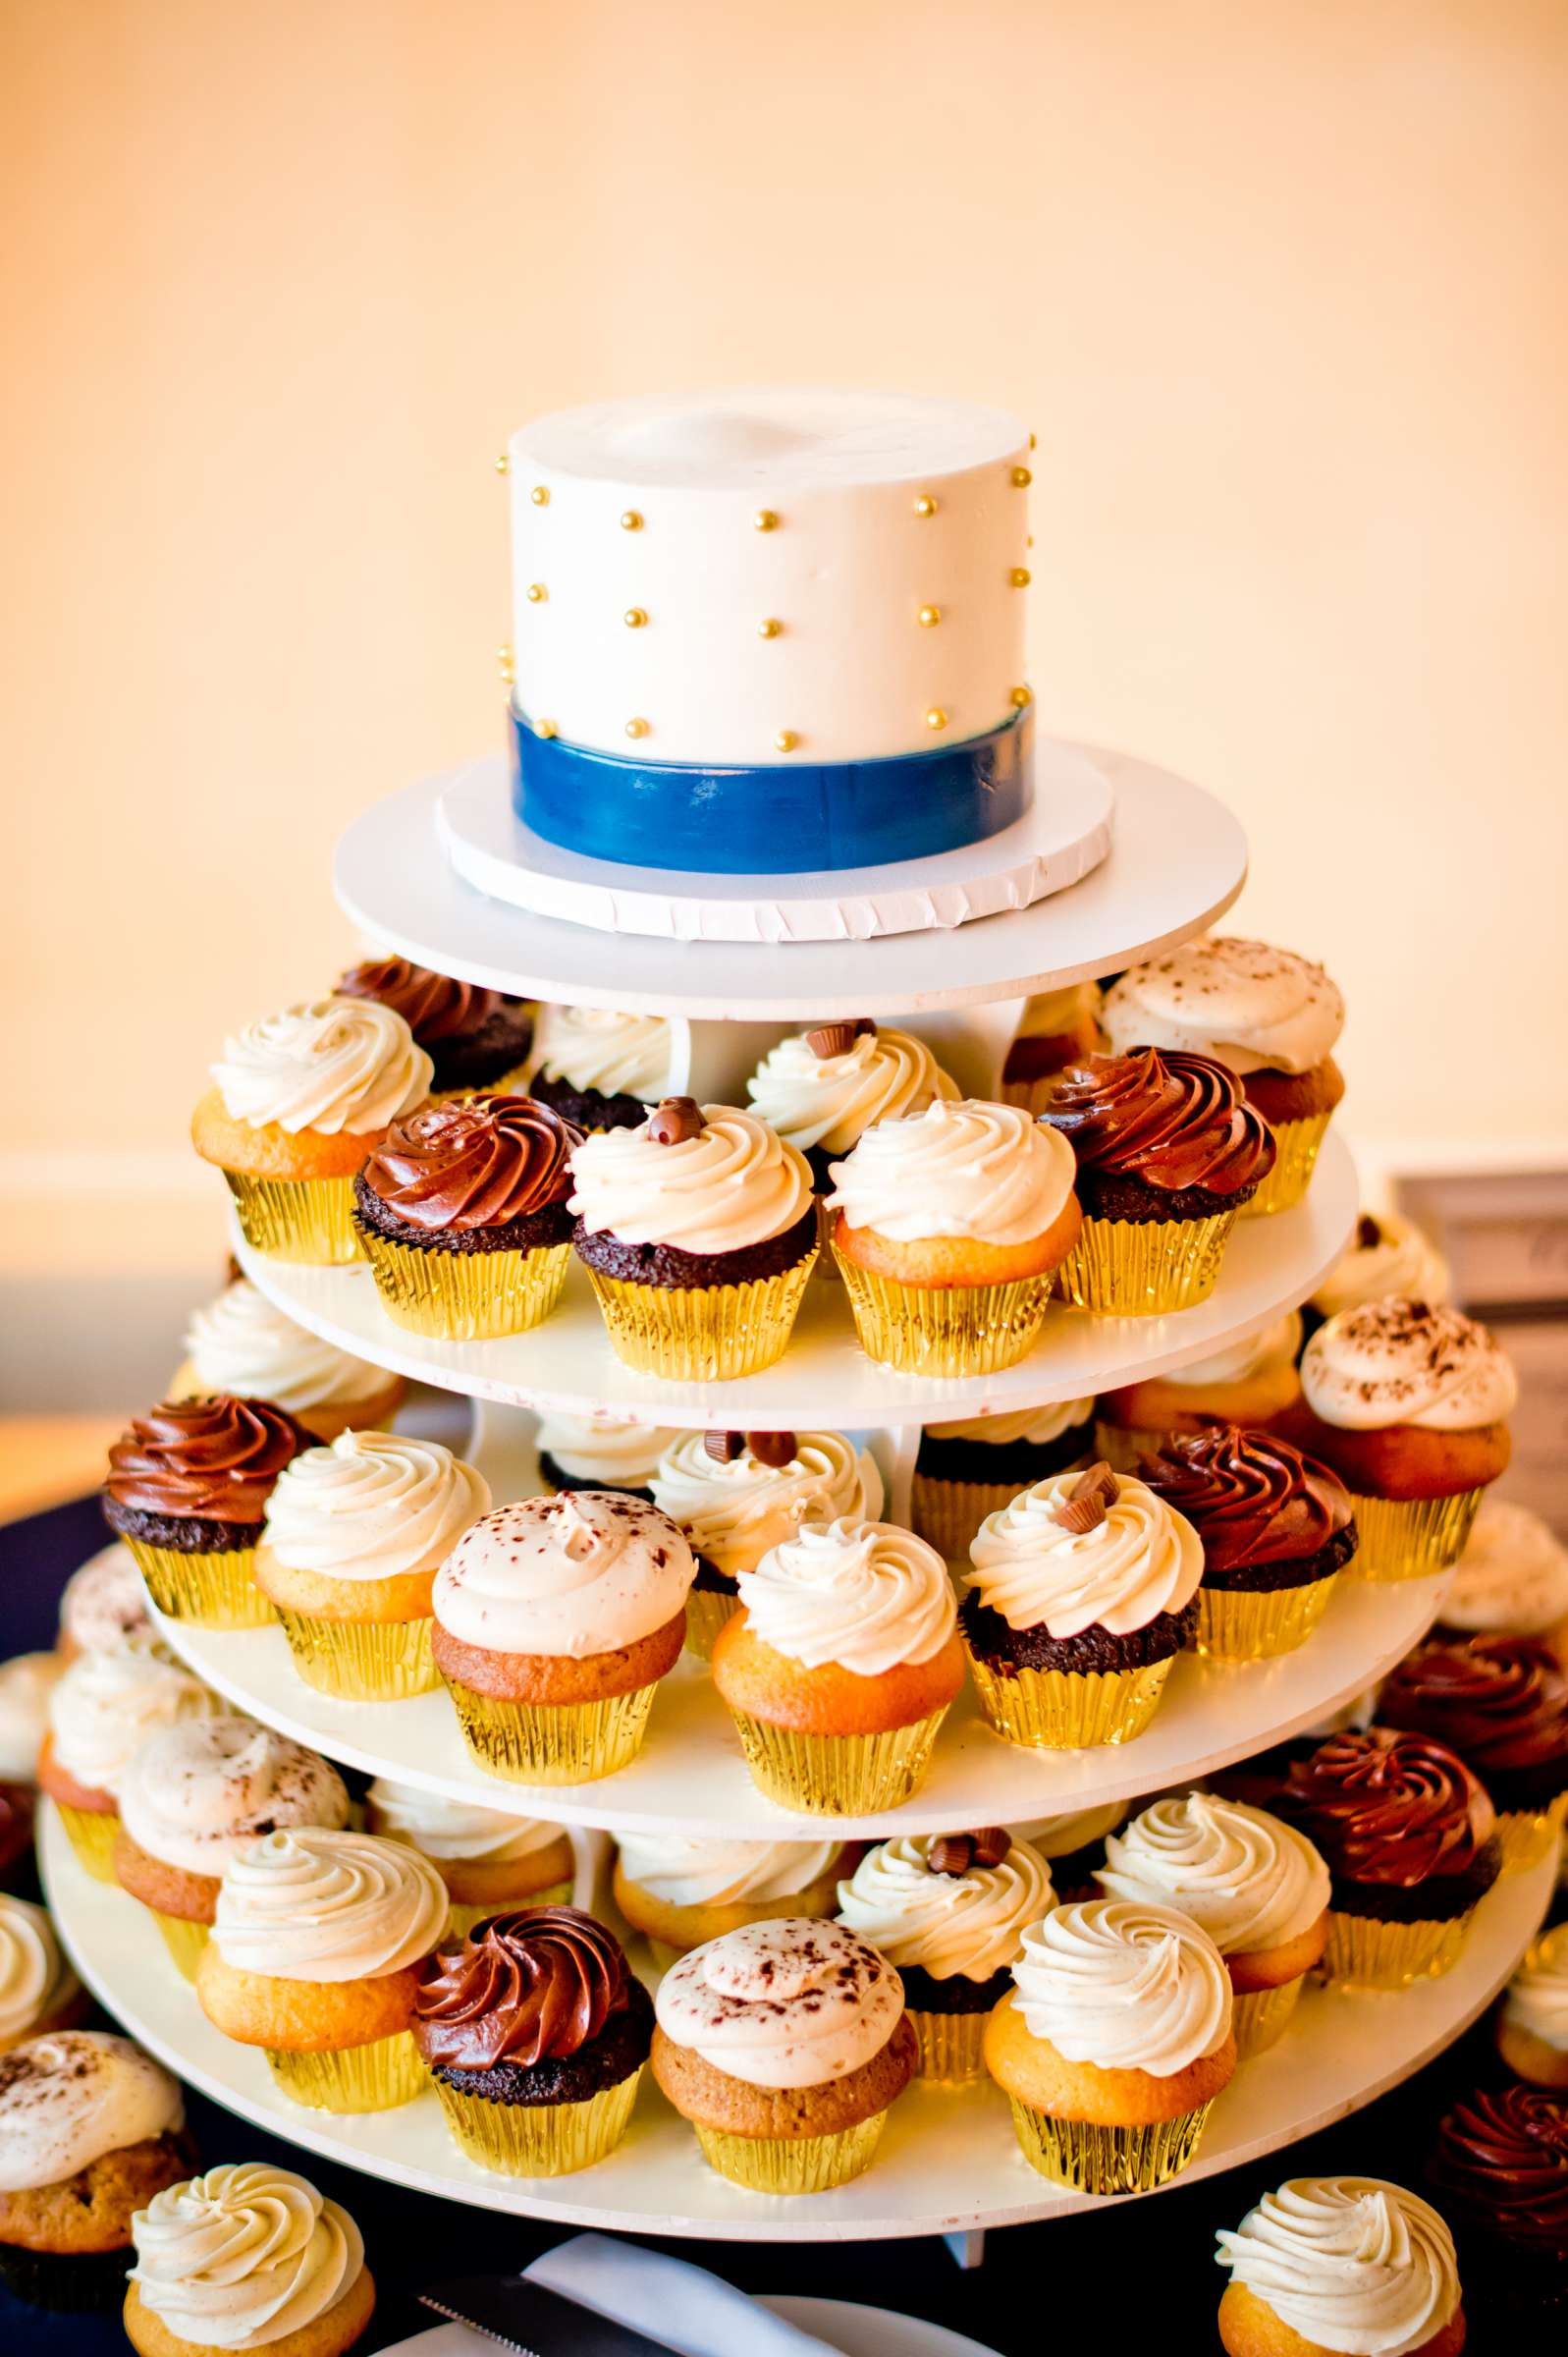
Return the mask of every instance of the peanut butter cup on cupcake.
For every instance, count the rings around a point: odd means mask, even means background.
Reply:
[[[442,974],[396,956],[360,962],[343,974],[334,987],[334,996],[374,1001],[395,1011],[406,1022],[418,1047],[432,1060],[431,1091],[445,1094],[514,1086],[533,1043],[534,1019],[529,1001]]]
[[[274,1616],[254,1580],[255,1555],[271,1494],[284,1469],[314,1443],[308,1430],[270,1401],[220,1395],[211,1398],[165,1402],[132,1423],[111,1449],[102,1496],[105,1520],[132,1552],[160,1613],[214,1627],[264,1626]]]
[[[963,1562],[981,1522],[1034,1483],[1065,1470],[1082,1468],[1095,1456],[1095,1399],[1085,1398],[950,1422],[936,1422],[922,1428],[912,1479],[912,1527],[950,1562]]]
[[[1423,1644],[1407,1655],[1383,1683],[1378,1709],[1379,1723],[1429,1736],[1450,1748],[1483,1782],[1496,1810],[1505,1865],[1520,1867],[1536,1863],[1557,1839],[1568,1790],[1568,1681],[1549,1648],[1526,1638],[1492,1637]]]
[[[784,1039],[768,1053],[745,1086],[752,1108],[778,1134],[805,1154],[819,1197],[832,1191],[831,1163],[850,1151],[872,1124],[918,1114],[937,1098],[955,1099],[962,1093],[922,1040],[862,1017],[828,1021]]]
[[[1568,2096],[1515,2084],[1501,2089],[1478,2089],[1454,2103],[1438,2124],[1428,2166],[1428,2180],[1457,2227],[1466,2263],[1486,2296],[1509,2320],[1537,2324],[1561,2310],[1568,2260]],[[1498,2344],[1510,2348],[1527,2345],[1511,2333]]]
[[[528,1067],[529,1093],[585,1133],[639,1125],[670,1087],[674,1039],[668,1018],[658,1015],[541,1003],[536,1010],[535,1043]]]

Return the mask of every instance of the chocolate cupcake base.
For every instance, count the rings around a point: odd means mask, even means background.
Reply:
[[[612,1490],[649,1504],[654,1503],[651,1488],[611,1482],[601,1478],[579,1476],[566,1472],[548,1451],[541,1451],[538,1455],[539,1470],[544,1481],[558,1493]]]
[[[529,1092],[536,1102],[546,1104],[566,1121],[586,1132],[638,1127],[648,1117],[653,1106],[627,1094],[606,1095],[594,1089],[577,1090],[561,1080],[550,1080],[537,1073],[529,1082]]]

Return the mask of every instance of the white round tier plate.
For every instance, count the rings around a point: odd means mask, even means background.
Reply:
[[[1046,740],[1036,751],[1036,801],[1013,825],[983,841],[933,857],[824,874],[700,875],[590,859],[545,841],[525,826],[512,809],[508,766],[500,755],[478,761],[441,782],[434,816],[435,835],[456,875],[488,897],[522,911],[620,935],[633,934],[679,942],[745,944],[844,943],[902,933],[947,930],[1004,911],[1021,909],[1078,883],[1103,861],[1110,848],[1113,795],[1105,773],[1078,749]]]
[[[998,2357],[993,2348],[917,2316],[835,2299],[765,2293],[753,2295],[758,2304],[846,2357]],[[382,2351],[380,2357],[488,2357],[492,2343],[474,2330],[450,2323],[430,2330]],[[660,2324],[659,2330],[668,2334],[670,2325]]]
[[[894,2107],[875,2165],[860,2180],[834,2192],[795,2200],[747,2194],[717,2175],[700,2160],[692,2134],[645,2077],[631,2129],[619,2151],[589,2172],[552,2180],[509,2180],[478,2169],[452,2147],[433,2092],[398,2110],[352,2119],[301,2110],[277,2091],[260,2053],[234,2045],[209,2025],[169,1958],[150,1914],[127,1894],[92,1880],[79,1865],[51,1806],[43,1808],[39,1849],[49,1907],[83,1982],[150,2052],[208,2097],[286,2140],[364,2172],[467,2205],[625,2231],[747,2241],[812,2241],[940,2234],[1067,2215],[1096,2202],[1050,2187],[1020,2157],[1002,2096],[988,2085],[960,2091],[915,2085]],[[1271,2052],[1244,2065],[1217,2103],[1198,2157],[1178,2184],[1240,2165],[1349,2114],[1422,2066],[1476,2018],[1506,1980],[1543,1915],[1554,1881],[1554,1860],[1503,1879],[1481,1905],[1460,1960],[1448,1975],[1395,1995],[1306,1992],[1289,2032]]]
[[[595,1007],[733,1019],[819,1020],[841,1015],[889,1016],[1015,997],[1121,967],[1197,933],[1231,905],[1246,876],[1247,852],[1243,830],[1216,797],[1165,771],[1127,756],[1075,747],[1089,756],[1114,789],[1116,841],[1108,857],[1068,892],[951,930],[937,955],[921,932],[891,934],[862,943],[847,960],[840,941],[746,943],[622,937],[612,954],[595,929],[509,906],[461,881],[438,852],[432,830],[444,780],[427,781],[376,803],[349,828],[338,846],[333,883],[342,907],[370,940],[440,971],[523,996]]]
[[[1236,1223],[1216,1290],[1208,1301],[1183,1312],[1149,1318],[1106,1318],[1053,1305],[1035,1349],[1019,1365],[988,1377],[957,1379],[901,1375],[869,1359],[857,1344],[843,1288],[833,1281],[812,1282],[785,1352],[774,1366],[752,1377],[711,1384],[667,1381],[629,1371],[616,1356],[583,1269],[573,1261],[561,1304],[544,1325],[524,1335],[482,1343],[449,1343],[414,1335],[386,1316],[368,1264],[322,1269],[264,1257],[235,1234],[235,1250],[255,1285],[300,1324],[355,1355],[428,1383],[505,1404],[581,1412],[614,1406],[667,1425],[732,1429],[855,1428],[953,1418],[1094,1395],[1199,1359],[1260,1328],[1305,1298],[1342,1253],[1358,1211],[1357,1179],[1348,1150],[1330,1131],[1306,1199],[1291,1212]]]

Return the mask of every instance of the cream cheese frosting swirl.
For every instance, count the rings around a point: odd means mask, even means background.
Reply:
[[[150,1636],[151,1632],[141,1575],[128,1547],[116,1540],[98,1551],[70,1575],[63,1593],[60,1611],[61,1639],[81,1652],[111,1651],[133,1636]]]
[[[934,1658],[950,1639],[956,1623],[956,1603],[943,1559],[915,1534],[887,1522],[858,1523],[842,1518],[827,1524],[805,1523],[794,1537],[769,1550],[754,1569],[738,1574],[739,1596],[756,1638],[809,1669],[833,1663],[862,1675],[879,1675],[901,1664],[919,1665]]]
[[[30,2038],[0,2058],[0,2192],[24,2191],[64,2182],[109,2153],[179,2131],[185,2119],[180,2083],[129,2040],[109,2033],[70,2030]]]
[[[55,1652],[36,1652],[18,1655],[0,1663],[0,1782],[29,1783],[34,1781],[38,1753],[47,1728],[49,1698],[63,1672],[63,1663]]]
[[[57,2015],[81,1996],[81,1986],[59,1944],[45,1908],[24,1899],[0,1892],[0,2040],[11,2044],[29,2035],[39,2023]]]
[[[289,1464],[271,1492],[263,1542],[284,1565],[352,1581],[380,1580],[434,1566],[490,1506],[490,1491],[481,1474],[441,1444],[405,1435],[348,1430],[329,1445],[307,1450]]]
[[[335,1983],[384,1976],[416,1964],[434,1948],[448,1922],[449,1894],[436,1869],[424,1856],[404,1844],[350,1831],[300,1828],[271,1832],[231,1858],[221,1883],[211,1936],[225,1963],[238,1970],[315,1983]]]
[[[703,1433],[691,1431],[676,1438],[662,1455],[651,1482],[654,1502],[681,1527],[694,1551],[730,1576],[755,1567],[768,1549],[790,1537],[805,1520],[874,1519],[883,1505],[882,1486],[873,1465],[842,1435],[833,1432],[796,1433],[794,1456],[782,1467],[762,1463],[747,1447],[730,1461],[718,1461],[708,1451]]]
[[[309,1128],[323,1134],[376,1132],[428,1096],[434,1066],[399,1014],[375,1001],[331,997],[293,1007],[249,1025],[226,1041],[222,1058],[210,1068],[229,1118],[259,1127],[274,1124],[293,1135]]]
[[[1291,1310],[1257,1333],[1205,1357],[1167,1371],[1162,1380],[1180,1389],[1244,1383],[1266,1370],[1292,1364],[1301,1345],[1302,1320],[1299,1311]]]
[[[929,1435],[937,1440],[956,1439],[1000,1447],[1022,1443],[1037,1447],[1048,1445],[1074,1427],[1092,1421],[1096,1402],[1091,1397],[951,1422],[933,1422],[924,1427]]]
[[[1394,1214],[1363,1215],[1358,1224],[1356,1240],[1311,1297],[1312,1306],[1324,1317],[1391,1295],[1435,1302],[1448,1299],[1451,1276],[1445,1259],[1412,1220]]]
[[[835,1191],[827,1199],[828,1209],[840,1211],[850,1228],[868,1228],[897,1242],[951,1235],[1006,1247],[1024,1244],[1049,1231],[1064,1210],[1074,1186],[1076,1164],[1067,1140],[1021,1108],[971,1099],[938,1099],[920,1115],[877,1124],[865,1131],[845,1161],[831,1166]]]
[[[1287,1945],[1309,1931],[1329,1904],[1330,1881],[1325,1863],[1304,1835],[1258,1809],[1202,1792],[1157,1799],[1106,1841],[1106,1860],[1097,1877],[1108,1897],[1174,1907],[1199,1924],[1224,1955],[1252,1953]]]
[[[1181,1911],[1142,1902],[1101,1899],[1059,1906],[1022,1934],[1020,1954],[1012,1967],[1018,2007],[1032,2035],[1053,2045],[1063,2058],[1107,2068],[1138,2069],[1157,2077],[1170,2077],[1222,2048],[1231,2030],[1232,1995],[1228,1974],[1214,1941]]]
[[[479,1807],[377,1778],[367,1792],[367,1821],[372,1832],[387,1838],[402,1841],[435,1861],[511,1864],[548,1848],[561,1839],[563,1829],[556,1824]]]
[[[49,1696],[49,1725],[54,1756],[66,1773],[81,1786],[115,1795],[136,1751],[155,1731],[177,1721],[225,1715],[228,1706],[181,1664],[159,1640],[137,1637],[112,1652],[82,1654],[73,1661]]]
[[[695,1837],[673,1834],[616,1834],[622,1868],[628,1880],[670,1905],[681,1906],[777,1901],[797,1895],[832,1871],[842,1850],[839,1842],[753,1841]]]
[[[1241,937],[1214,936],[1196,940],[1126,970],[1105,995],[1101,1021],[1114,1053],[1140,1046],[1213,1056],[1241,1074],[1264,1068],[1301,1074],[1332,1053],[1344,1023],[1343,996],[1322,967],[1295,954]]]
[[[871,2060],[890,2040],[903,2012],[903,1987],[892,1964],[843,1926],[815,1920],[785,1918],[740,1928],[692,1949],[665,1974],[655,1999],[658,2023],[670,2040],[695,2051],[726,2075],[762,2088],[803,2088],[841,2079]]]
[[[681,1611],[696,1569],[691,1551],[678,1529],[658,1508],[624,1492],[580,1491],[514,1502],[491,1511],[464,1532],[435,1579],[435,1618],[457,1641],[495,1652],[527,1653],[578,1659],[630,1645],[664,1626]]]
[[[610,1487],[647,1488],[662,1453],[678,1437],[678,1428],[665,1428],[633,1416],[613,1414],[578,1416],[555,1409],[540,1414],[536,1440],[541,1455],[548,1454],[556,1468],[574,1481]]]
[[[1454,1308],[1387,1296],[1332,1317],[1314,1334],[1301,1360],[1301,1384],[1309,1407],[1325,1423],[1352,1430],[1377,1430],[1402,1424],[1441,1432],[1485,1426],[1508,1416],[1518,1399],[1517,1380],[1510,1360],[1487,1329]]]
[[[661,1016],[541,1003],[538,1008],[534,1049],[528,1072],[578,1091],[593,1090],[604,1096],[626,1095],[656,1101],[667,1087],[672,1046],[669,1020]]]
[[[971,1582],[981,1601],[1018,1631],[1044,1625],[1053,1639],[1068,1639],[1097,1624],[1116,1635],[1133,1633],[1163,1613],[1179,1614],[1196,1594],[1203,1572],[1203,1548],[1194,1528],[1136,1478],[1118,1477],[1118,1494],[1096,1528],[1084,1532],[1065,1529],[1056,1516],[1080,1475],[1070,1471],[1039,1481],[983,1521],[971,1546]]]
[[[186,1353],[199,1392],[264,1399],[292,1413],[329,1404],[352,1405],[385,1390],[389,1379],[382,1370],[332,1345],[297,1324],[246,1280],[241,1278],[193,1313],[185,1340]]]
[[[702,1107],[704,1126],[697,1134],[668,1145],[654,1142],[647,1124],[590,1134],[570,1157],[574,1188],[568,1205],[591,1233],[608,1232],[626,1243],[663,1243],[696,1254],[717,1254],[767,1241],[794,1226],[814,1203],[810,1171],[798,1149],[784,1142],[754,1115],[719,1104]]]
[[[979,1983],[1007,1968],[1019,1953],[1025,1928],[1038,1922],[1054,1902],[1049,1867],[1027,1843],[1014,1838],[1005,1858],[996,1866],[971,1865],[960,1875],[938,1872],[930,1862],[935,1836],[903,1836],[873,1846],[838,1890],[838,1919],[899,1969],[918,1967],[941,1981],[960,1976]]]
[[[1568,1921],[1545,1934],[1531,1949],[1506,1989],[1503,2011],[1506,2022],[1559,2053],[1568,2051]]]
[[[847,1153],[870,1124],[921,1113],[935,1099],[956,1099],[961,1092],[922,1041],[894,1028],[863,1031],[840,1054],[819,1055],[806,1035],[792,1035],[777,1044],[745,1085],[754,1109],[779,1134],[801,1149]]]
[[[250,1719],[234,1716],[179,1723],[156,1733],[135,1754],[122,1778],[118,1794],[122,1823],[131,1839],[148,1855],[184,1872],[217,1879],[235,1855],[263,1834],[287,1826],[344,1827],[349,1815],[348,1793],[335,1768],[315,1753]]]
[[[1568,1551],[1539,1514],[1511,1501],[1487,1498],[1482,1504],[1441,1607],[1441,1620],[1466,1632],[1541,1634],[1568,1618]]]
[[[1346,2176],[1291,2179],[1250,2211],[1238,2230],[1218,2232],[1217,2264],[1306,2342],[1356,2357],[1400,2357],[1432,2340],[1452,2320],[1461,2300],[1456,2256],[1450,2231],[1436,2212],[1413,2194],[1385,2180]]]
[[[303,2330],[338,2304],[358,2280],[364,2267],[363,2239],[350,2216],[301,2176],[269,2163],[222,2165],[158,2193],[131,2221],[136,2261],[129,2273],[143,2305],[179,2340],[204,2348],[245,2350],[264,2347]]]

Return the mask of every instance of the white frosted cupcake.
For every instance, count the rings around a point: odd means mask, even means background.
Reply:
[[[1442,1625],[1465,1635],[1522,1634],[1541,1638],[1568,1670],[1568,1550],[1539,1514],[1510,1500],[1488,1497],[1482,1502],[1440,1609]]]
[[[829,1192],[831,1160],[848,1153],[872,1124],[918,1114],[938,1098],[956,1099],[962,1092],[920,1039],[863,1018],[826,1022],[782,1040],[767,1055],[745,1085],[754,1111],[807,1158],[818,1194]]]
[[[44,1907],[13,1895],[0,1893],[0,2056],[28,2039],[72,2027],[85,2016],[88,2001],[56,1937],[50,1917]]]
[[[1136,1471],[1142,1454],[1158,1453],[1171,1435],[1195,1432],[1208,1422],[1219,1421],[1250,1429],[1267,1428],[1290,1409],[1301,1396],[1297,1365],[1304,1322],[1294,1309],[1248,1338],[1163,1374],[1102,1395],[1097,1404],[1096,1449],[1118,1470]]]
[[[1445,1302],[1450,1296],[1450,1273],[1445,1258],[1414,1221],[1395,1213],[1361,1214],[1354,1241],[1310,1298],[1307,1315],[1313,1328],[1339,1312],[1393,1295],[1433,1302]]]
[[[1049,1911],[1054,1900],[1049,1868],[1041,1855],[1001,1827],[972,1833],[899,1836],[873,1846],[838,1890],[838,1919],[895,1966],[903,1983],[906,2008],[919,2040],[921,2073],[935,2080],[958,2084],[984,2076],[983,2040],[986,2020],[1011,1987],[1010,1968],[1021,1950],[1023,1933]]]
[[[667,1965],[695,1946],[746,1924],[784,1918],[831,1917],[836,1908],[838,1879],[847,1853],[839,1842],[753,1841],[665,1834],[618,1834],[613,1894],[625,1921],[648,1940],[657,1962]]]
[[[962,1420],[928,1424],[922,1430],[913,1477],[912,1526],[951,1562],[966,1561],[971,1543],[983,1519],[1036,1482],[1087,1463],[1095,1453],[1095,1399],[1083,1398]]]
[[[405,1380],[351,1355],[297,1325],[245,1279],[239,1279],[192,1314],[185,1339],[186,1355],[166,1395],[173,1400],[221,1394],[266,1400],[290,1413],[318,1440],[330,1441],[350,1426],[375,1429],[386,1425],[405,1395]]]
[[[1224,1958],[1234,1997],[1233,2025],[1240,2058],[1263,2052],[1284,2034],[1305,1980],[1326,1946],[1330,1884],[1327,1866],[1306,1836],[1264,1811],[1201,1791],[1155,1800],[1108,1839],[1097,1881],[1108,1897],[1174,1907],[1207,1931]]]
[[[1219,2305],[1218,2330],[1227,2357],[1336,2357],[1377,2350],[1380,2357],[1456,2357],[1466,2337],[1454,2240],[1440,2216],[1419,2197],[1383,2179],[1343,2176],[1290,2179],[1249,2212],[1236,2231],[1220,2230],[1216,2258],[1231,2278]]]
[[[49,1698],[66,1666],[56,1652],[21,1653],[0,1663],[0,1784],[31,1786],[35,1780],[38,1757],[47,1728]]]
[[[586,1132],[638,1125],[668,1087],[673,1045],[671,1025],[663,1016],[540,1003],[537,1011],[533,1052],[527,1065],[529,1094]]]
[[[135,2256],[124,2301],[124,2330],[140,2357],[188,2357],[194,2351],[274,2349],[287,2342],[283,2357],[340,2357],[357,2340],[370,2320],[376,2296],[357,2226],[338,2205],[324,2199],[306,2178],[271,2163],[219,2165],[158,2193],[131,2221]]]
[[[1503,2061],[1521,2079],[1555,2092],[1568,2092],[1568,1925],[1565,1921],[1541,1937],[1532,1946],[1506,1989],[1496,2021],[1496,2043]]]
[[[81,1863],[100,1881],[113,1882],[113,1852],[120,1826],[118,1793],[135,1754],[156,1731],[179,1721],[226,1715],[228,1706],[151,1637],[131,1639],[113,1652],[83,1654],[71,1664],[48,1698],[49,1730],[39,1756],[38,1782],[56,1807]]]
[[[663,1427],[631,1415],[607,1413],[578,1416],[555,1409],[540,1413],[536,1435],[540,1476],[546,1488],[557,1492],[580,1489],[621,1490],[651,1501],[653,1472],[664,1451],[679,1437],[679,1428]]]
[[[129,1638],[152,1635],[141,1575],[129,1549],[117,1539],[88,1558],[68,1579],[61,1597],[58,1645],[62,1658],[68,1663],[82,1653],[115,1650]]]
[[[368,1788],[365,1813],[368,1831],[416,1849],[435,1866],[449,1891],[449,1937],[460,1938],[483,1919],[504,1909],[570,1903],[574,1882],[574,1859],[569,1834],[554,1823],[478,1807],[377,1778]]]
[[[436,1571],[460,1536],[491,1506],[488,1485],[475,1469],[437,1442],[400,1435],[351,1431],[296,1458],[273,1490],[255,1562],[255,1584],[277,1609],[299,1675],[323,1693],[355,1701],[392,1701],[433,1689],[439,1683],[430,1651],[431,1596]]]

